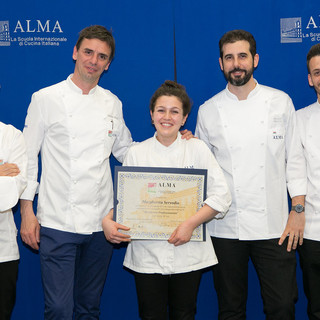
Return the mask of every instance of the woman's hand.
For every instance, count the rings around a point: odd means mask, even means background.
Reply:
[[[189,242],[192,235],[192,233],[194,229],[193,225],[190,224],[188,220],[180,224],[173,232],[168,240],[168,242],[176,246],[178,246],[186,243]]]

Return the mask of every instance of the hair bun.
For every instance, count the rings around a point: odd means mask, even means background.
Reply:
[[[162,85],[162,87],[168,87],[181,89],[185,90],[185,87],[182,85],[174,81],[170,80],[166,80]]]

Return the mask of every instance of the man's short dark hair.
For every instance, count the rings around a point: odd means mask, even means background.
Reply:
[[[84,39],[97,39],[104,42],[110,47],[111,51],[110,58],[109,56],[109,60],[110,62],[113,58],[115,53],[115,41],[113,37],[111,32],[109,31],[104,27],[100,25],[95,25],[87,27],[80,31],[79,37],[77,41],[76,46],[76,47],[78,51],[80,47],[83,40]]]
[[[312,58],[316,56],[320,56],[320,43],[313,45],[310,49],[307,55],[307,65],[308,71],[310,74],[310,68],[309,66],[311,58]]]
[[[223,46],[228,43],[234,43],[238,41],[242,41],[243,40],[248,42],[249,44],[249,49],[253,59],[256,54],[256,42],[252,34],[251,33],[244,30],[233,30],[224,34],[221,38],[219,42],[220,56],[221,59],[223,59]]]

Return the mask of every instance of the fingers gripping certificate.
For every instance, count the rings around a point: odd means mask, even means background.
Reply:
[[[116,166],[115,173],[114,218],[117,222],[130,228],[129,232],[123,232],[130,235],[132,239],[167,240],[179,224],[197,212],[201,207],[205,198],[207,175],[207,170],[199,169],[161,168],[139,167],[126,167]],[[205,226],[201,225],[194,230],[191,241],[205,241]]]

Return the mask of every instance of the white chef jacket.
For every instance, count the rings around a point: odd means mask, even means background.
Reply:
[[[123,165],[130,166],[167,167],[204,169],[208,169],[207,192],[207,197],[205,203],[220,213],[220,217],[223,217],[227,211],[231,202],[230,194],[223,174],[213,155],[204,143],[197,139],[192,139],[188,140],[182,139],[179,132],[178,136],[174,143],[167,147],[163,145],[157,140],[155,136],[141,143],[130,148]],[[191,241],[180,246],[175,246],[167,241],[132,240],[129,244],[125,256],[124,265],[130,269],[142,273],[150,273],[169,274],[182,273],[201,269],[218,263],[209,235],[204,242],[193,242]]]
[[[113,206],[113,188],[109,160],[111,152],[118,160],[122,161],[128,146],[132,141],[130,133],[124,122],[122,112],[122,105],[119,99],[109,91],[97,86],[92,89],[88,95],[83,95],[82,90],[73,83],[70,75],[67,80],[41,90],[33,94],[26,119],[23,132],[26,140],[29,164],[28,165],[28,185],[26,190],[20,198],[33,201],[38,185],[37,179],[38,171],[38,154],[41,149],[41,158],[42,170],[39,191],[37,218],[42,226],[64,231],[83,234],[88,234],[102,230],[101,222],[103,218]]]
[[[280,237],[284,230],[288,217],[288,206],[286,182],[291,196],[304,195],[306,191],[305,176],[301,171],[297,174],[297,167],[302,166],[298,158],[301,157],[301,151],[294,142],[298,135],[295,126],[296,121],[294,107],[288,95],[281,91],[257,84],[246,100],[239,101],[237,97],[229,91],[228,87],[203,104],[199,110],[195,134],[206,143],[214,154],[224,173],[230,189],[233,201],[228,214],[225,219],[212,221],[209,225],[209,231],[212,236],[231,239],[250,240],[268,239]]]
[[[313,104],[297,111],[297,124],[303,148],[304,159],[304,163],[307,173],[307,191],[305,203],[305,214],[306,220],[304,232],[304,238],[312,240],[320,241],[320,133],[319,129],[320,117],[320,105],[318,101]]]
[[[13,214],[11,208],[15,206],[20,196],[27,184],[26,176],[27,162],[27,158],[25,144],[23,136],[21,132],[10,125],[6,125],[0,121],[0,164],[7,163],[14,163],[19,167],[20,173],[16,176],[12,177],[6,176],[0,176],[0,263],[19,259],[19,254],[17,242],[17,230],[14,221]]]

